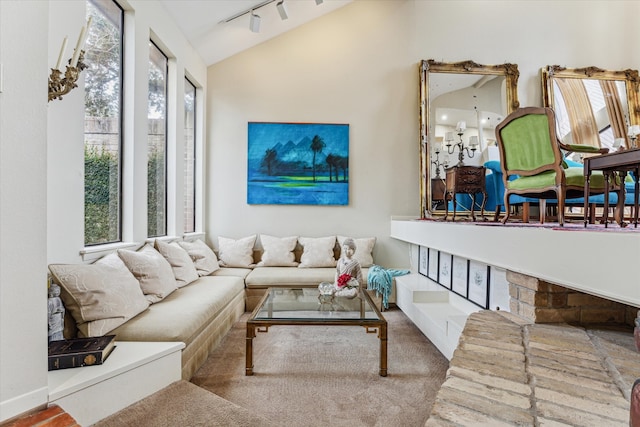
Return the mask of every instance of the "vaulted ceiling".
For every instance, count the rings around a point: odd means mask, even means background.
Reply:
[[[173,18],[180,29],[208,66],[306,23],[346,5],[353,0],[284,0],[284,6],[288,18],[283,20],[278,12],[276,5],[280,0],[161,0],[159,1]],[[252,32],[249,27],[250,13],[251,8],[256,8],[254,13],[260,17],[260,32]],[[247,13],[226,23],[224,21],[246,10]]]

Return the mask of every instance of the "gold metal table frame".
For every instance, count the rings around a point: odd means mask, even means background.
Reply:
[[[253,375],[253,340],[256,336],[256,332],[268,332],[269,327],[279,325],[310,326],[363,326],[368,334],[377,332],[380,342],[380,355],[379,376],[387,377],[387,322],[365,289],[361,290],[356,298],[352,299],[341,297],[335,297],[333,305],[335,309],[331,311],[318,310],[317,289],[313,288],[269,288],[247,321],[246,344],[246,369],[244,373],[248,376]]]

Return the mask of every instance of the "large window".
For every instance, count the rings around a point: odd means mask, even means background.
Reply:
[[[167,141],[166,137],[167,123],[167,87],[168,59],[154,43],[150,41],[149,86],[148,111],[148,167],[147,186],[148,198],[147,202],[148,208],[148,237],[166,236],[167,222],[166,215],[167,211],[166,194],[166,153]]]
[[[195,115],[196,89],[194,85],[185,77],[185,99],[184,106],[185,110],[184,131],[184,233],[195,232],[195,154],[195,139],[196,119]]]
[[[92,245],[121,241],[121,161],[122,69],[123,11],[113,0],[88,0],[87,5],[87,13],[92,19],[85,48],[84,62],[89,66],[85,72],[85,123],[84,128],[85,184],[85,245]]]

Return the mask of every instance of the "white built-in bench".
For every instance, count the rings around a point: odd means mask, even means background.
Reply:
[[[481,310],[478,306],[463,298],[451,292],[422,275],[418,273],[395,277],[396,291],[396,304],[429,339],[439,350],[444,356],[451,360],[468,317],[471,313]]]
[[[183,342],[116,342],[116,347],[106,361],[100,365],[48,371],[49,404],[56,404],[62,408],[82,426],[91,425],[100,420],[181,379],[181,351],[184,347]]]

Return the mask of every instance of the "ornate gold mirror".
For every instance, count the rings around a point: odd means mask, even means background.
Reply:
[[[594,67],[571,69],[553,65],[541,69],[544,105],[554,109],[556,116],[558,136],[563,144],[588,145],[601,148],[608,148],[611,153],[621,148],[625,149],[637,146],[640,135],[640,113],[638,101],[638,87],[640,80],[637,70],[609,71]],[[582,158],[577,152],[568,158],[581,163]]]
[[[519,72],[516,64],[483,65],[470,61],[451,63],[445,63],[432,60],[422,60],[420,66],[420,131],[421,155],[420,162],[421,180],[420,184],[421,204],[421,213],[423,217],[444,213],[444,183],[445,169],[460,162],[472,166],[481,166],[484,162],[498,155],[495,143],[495,126],[507,115],[518,108],[517,87]]]

